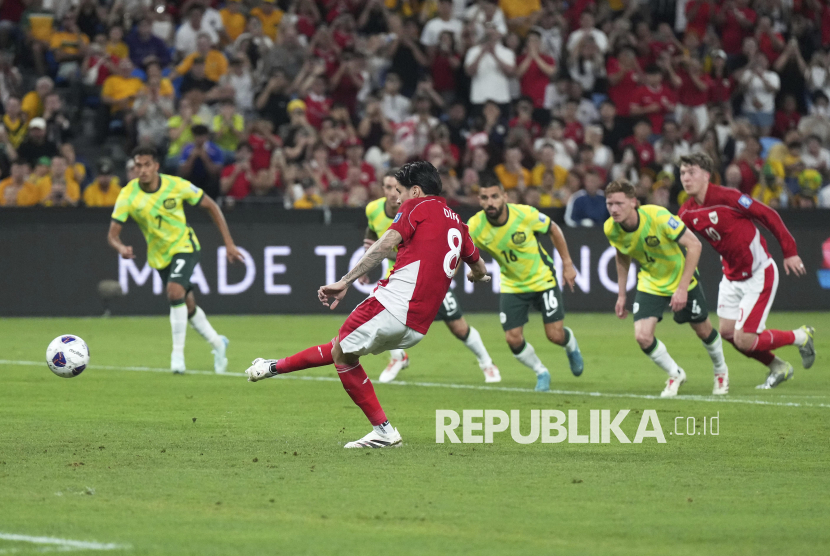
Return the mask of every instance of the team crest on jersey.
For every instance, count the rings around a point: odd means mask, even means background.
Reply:
[[[738,201],[740,205],[747,209],[748,209],[753,202],[753,200],[748,196],[744,194],[740,197]]]
[[[169,198],[165,200],[164,199],[163,205],[165,209],[171,210],[175,208],[176,206],[176,200],[173,198]]]
[[[718,213],[715,211],[713,211],[708,214],[710,220],[712,224],[717,224],[718,222]]]
[[[517,232],[513,234],[512,233],[511,239],[514,244],[519,245],[525,242],[527,238],[526,234],[523,232]]]
[[[677,229],[679,225],[679,222],[673,217],[671,217],[668,221],[668,225],[673,229]]]
[[[645,243],[650,247],[657,247],[660,243],[659,239],[655,236],[647,236],[645,240]]]
[[[402,213],[398,212],[400,213],[397,213],[393,221],[393,223],[397,223],[400,219],[402,215]]]

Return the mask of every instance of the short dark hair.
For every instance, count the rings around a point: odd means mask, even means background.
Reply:
[[[159,156],[157,151],[154,147],[150,146],[138,146],[132,151],[131,156],[133,158],[140,156],[151,156],[154,161],[157,162],[159,161]]]
[[[194,136],[204,136],[210,134],[210,129],[206,125],[202,124],[196,124],[191,127],[191,131]]]
[[[237,146],[235,150],[238,151],[244,148],[248,149],[249,150],[253,150],[252,146],[246,141],[241,141]]]
[[[417,185],[421,188],[426,195],[439,195],[442,191],[442,183],[437,169],[430,163],[426,161],[418,161],[409,163],[403,165],[395,175],[395,177],[400,184],[407,189],[409,189]]]
[[[497,187],[504,192],[504,187],[502,183],[494,172],[490,171],[486,171],[479,174],[479,188],[482,189],[482,188]]]
[[[680,156],[679,165],[696,166],[709,173],[714,175],[714,162],[710,156],[701,152],[691,154],[682,156]]]

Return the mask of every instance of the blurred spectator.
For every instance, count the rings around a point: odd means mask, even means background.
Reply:
[[[37,81],[34,90],[28,92],[23,98],[21,102],[22,109],[26,114],[30,122],[34,118],[43,116],[44,106],[44,100],[47,95],[53,91],[54,87],[54,83],[50,77],[40,77]]]
[[[529,171],[521,165],[522,154],[521,150],[515,147],[510,147],[505,150],[504,157],[504,163],[495,166],[494,171],[505,190],[517,189],[521,193],[527,186],[531,185],[531,175]]]
[[[651,123],[647,120],[639,120],[634,127],[634,134],[622,141],[620,145],[623,149],[628,146],[633,147],[637,155],[639,166],[641,170],[653,164],[656,158],[654,148],[649,141],[652,131]]]
[[[300,185],[302,188],[302,195],[294,201],[293,208],[298,209],[309,209],[321,207],[325,202],[318,192],[319,190],[317,185],[313,179],[307,177],[300,180]]]
[[[806,147],[800,158],[807,169],[813,169],[819,172],[825,182],[830,181],[830,150],[823,147],[820,137],[813,135],[809,135],[806,140]]]
[[[246,21],[241,0],[229,0],[225,3],[225,7],[219,11],[225,32],[230,42],[234,42],[245,31],[246,25]]]
[[[382,92],[381,101],[380,101],[382,110],[387,119],[395,124],[400,124],[411,114],[411,103],[409,99],[400,93],[401,83],[400,77],[395,72],[388,72],[386,77]]]
[[[740,73],[739,81],[744,91],[743,113],[749,119],[751,123],[759,128],[761,135],[769,135],[772,129],[774,121],[775,96],[780,87],[780,77],[774,72],[769,70],[769,59],[764,53],[760,52],[755,55],[747,68]]]
[[[568,201],[565,217],[566,224],[571,227],[586,227],[601,226],[609,216],[605,201],[604,193],[601,189],[602,179],[599,175],[593,172],[588,172],[584,179],[584,189],[573,194]]]
[[[114,173],[114,167],[112,161],[106,158],[101,158],[98,163],[96,179],[84,189],[82,197],[84,204],[89,207],[110,207],[114,205],[121,190],[119,178]]]
[[[25,45],[32,58],[32,62],[38,74],[43,76],[46,72],[45,54],[49,48],[54,27],[55,16],[51,11],[44,9],[40,0],[33,0],[27,3],[27,8],[21,17],[21,26],[25,34]]]
[[[134,133],[134,123],[135,117],[132,111],[133,104],[137,95],[145,87],[141,80],[132,76],[133,66],[130,59],[126,58],[119,61],[116,74],[110,76],[104,83],[101,93],[102,106],[99,112],[98,137],[99,142],[103,142],[108,134],[110,126],[114,121],[120,121],[125,128],[128,138],[132,137]]]
[[[462,62],[461,57],[457,51],[456,40],[452,31],[442,31],[439,36],[437,45],[430,50],[430,73],[435,91],[441,96],[446,105],[457,99],[457,75]],[[450,2],[443,0],[444,5]]]
[[[34,166],[35,162],[42,157],[51,158],[58,155],[58,148],[56,144],[47,140],[46,133],[46,121],[42,118],[38,117],[33,119],[29,123],[27,137],[21,144],[17,151],[18,158],[28,162],[30,166]]]
[[[22,112],[21,107],[20,98],[11,96],[3,104],[5,109],[5,113],[2,118],[2,124],[6,132],[10,142],[15,149],[18,148],[25,138],[28,127],[27,116]]]
[[[77,158],[74,146],[70,143],[65,143],[59,146],[59,152],[66,162],[66,170],[65,172],[67,180],[74,181],[81,185],[85,182],[87,175],[86,166],[81,162]]]
[[[516,76],[520,79],[521,87],[521,94],[531,99],[534,109],[543,109],[546,88],[555,71],[556,63],[552,56],[545,54],[541,52],[541,34],[537,31],[531,30],[526,37],[525,48],[522,55],[517,59]]]
[[[509,87],[509,78],[515,70],[515,53],[500,43],[501,36],[499,31],[493,24],[488,24],[482,42],[468,50],[464,62],[465,70],[471,77],[470,102],[481,111],[484,103],[489,100],[502,105],[508,104],[511,99]],[[489,4],[488,0],[480,0],[484,5]]]
[[[796,98],[790,94],[784,96],[781,108],[775,112],[773,132],[774,137],[783,138],[787,132],[794,129],[798,129],[798,124],[802,115],[798,111],[798,106]]]
[[[164,41],[152,33],[152,21],[147,18],[140,20],[134,29],[126,38],[126,42],[131,60],[136,67],[144,67],[149,60],[156,60],[163,67],[168,67],[170,60],[170,51]]]
[[[23,80],[21,72],[14,64],[14,54],[11,52],[0,52],[0,101],[5,105],[11,96],[17,96],[19,101],[19,96],[22,92]],[[0,23],[0,37],[2,37],[3,28]]]
[[[167,153],[167,158],[168,166],[171,164],[178,168],[179,160],[181,153],[185,146],[193,141],[192,126],[199,124],[205,124],[210,123],[200,115],[195,113],[194,108],[189,99],[185,98],[180,103],[178,113],[170,118],[167,122],[167,126],[169,142],[169,147]]]
[[[210,140],[210,130],[205,124],[197,124],[192,127],[193,142],[185,146],[181,154],[179,165],[179,175],[202,188],[212,197],[216,197],[219,191],[219,177],[224,159],[224,155],[221,149]]]
[[[219,112],[213,119],[211,129],[214,139],[215,144],[220,148],[226,152],[226,157],[228,157],[237,150],[238,144],[246,139],[245,126],[245,119],[237,110],[236,106],[232,100],[228,99],[221,102]]]
[[[197,35],[196,47],[195,51],[185,56],[181,63],[176,67],[174,75],[183,76],[189,73],[194,64],[200,61],[204,64],[204,76],[216,85],[228,70],[228,64],[227,60],[222,52],[213,47],[211,36],[207,33],[203,31]]]
[[[357,170],[356,179],[356,183],[363,187],[368,188],[376,182],[375,172],[373,167],[363,160],[364,149],[361,141],[357,138],[350,138],[345,141],[345,161],[334,169],[336,175],[341,181],[346,182],[350,179],[350,170]]]
[[[786,194],[784,184],[784,171],[781,163],[766,163],[762,168],[759,183],[752,189],[752,197],[757,200],[773,208],[781,208],[783,198],[786,205]]]
[[[129,48],[124,41],[124,31],[122,27],[118,25],[114,25],[109,28],[107,36],[107,41],[105,51],[108,54],[115,57],[120,60],[121,59],[129,57]]]
[[[257,120],[251,124],[250,131],[247,140],[252,149],[252,168],[257,172],[267,168],[274,163],[273,158],[274,151],[282,145],[281,139],[273,134],[273,129],[270,123],[266,120]]]
[[[196,51],[198,47],[197,43],[199,35],[202,33],[206,34],[211,45],[219,43],[219,38],[218,33],[211,27],[203,25],[202,19],[205,12],[203,7],[198,4],[192,4],[187,12],[187,18],[181,25],[176,32],[175,39],[175,48],[179,58],[184,58]]]
[[[269,120],[275,129],[279,130],[290,121],[288,106],[291,100],[287,93],[287,89],[289,84],[285,72],[281,70],[276,70],[271,76],[264,87],[260,91],[257,95],[255,101],[255,107],[260,117]],[[305,102],[299,101],[302,106],[303,116],[305,113]]]
[[[80,186],[75,180],[67,176],[67,161],[62,155],[52,157],[51,164],[50,173],[46,176],[40,179],[36,184],[43,192],[39,203],[45,206],[76,206],[80,199]]]
[[[444,32],[451,32],[455,42],[460,43],[463,24],[461,20],[454,17],[452,11],[452,0],[438,0],[437,5],[437,15],[426,23],[421,33],[420,40],[421,44],[427,48],[427,51],[432,57],[438,49],[441,36]]]
[[[370,96],[367,100],[364,115],[358,124],[357,131],[359,137],[368,148],[378,146],[383,136],[389,134],[394,134],[394,129],[393,125],[386,117],[377,98]]]
[[[413,20],[408,20],[401,25],[399,16],[390,15],[388,19],[393,38],[389,46],[388,55],[391,59],[390,70],[398,75],[401,80],[401,91],[406,97],[414,94],[420,73],[429,66],[429,59],[422,46],[418,43],[419,37],[418,23]]]
[[[250,15],[258,19],[261,23],[264,34],[273,40],[276,40],[280,23],[283,17],[283,11],[276,7],[276,0],[260,0],[258,6],[250,11]]]
[[[231,99],[241,113],[249,118],[253,116],[254,108],[254,81],[248,66],[247,58],[236,56],[230,60],[229,72],[224,75],[220,81],[220,85],[227,90],[223,93],[225,97]],[[280,129],[276,125],[274,129]]]
[[[53,91],[46,96],[44,100],[44,107],[43,118],[46,122],[46,134],[47,140],[52,142],[59,146],[73,139],[75,135],[69,118],[65,112],[62,100],[59,94]]]
[[[267,54],[263,63],[265,75],[273,75],[275,71],[284,71],[288,80],[293,81],[299,74],[304,65],[309,58],[308,52],[312,51],[315,44],[314,40],[307,50],[300,41],[296,28],[292,25],[282,24],[278,42],[274,44],[271,39],[263,34],[261,40],[255,35],[253,39],[258,52],[264,50]],[[252,67],[256,67],[256,62],[250,55]]]
[[[93,96],[98,96],[100,88],[109,76],[117,71],[118,58],[106,52],[106,35],[100,33],[95,35],[93,41],[86,50],[86,54],[81,64],[80,72],[82,76],[82,82],[86,89],[87,93]]]
[[[252,152],[250,145],[246,142],[242,142],[237,145],[234,158],[234,163],[230,164],[223,169],[221,173],[220,184],[220,191],[222,195],[231,197],[235,199],[242,199],[246,197],[251,193],[254,176],[251,164]]]
[[[739,190],[741,189],[742,176],[741,171],[739,167],[731,163],[726,169],[724,175],[724,186],[732,189]]]
[[[133,109],[136,119],[136,126],[138,137],[138,143],[142,145],[151,145],[159,149],[166,144],[168,123],[174,112],[174,107],[172,99],[162,94],[161,86],[162,80],[159,75],[148,76],[147,86],[138,93]]]
[[[471,23],[474,31],[473,38],[476,42],[480,42],[486,35],[488,26],[493,28],[502,36],[508,33],[506,22],[503,11],[498,6],[498,0],[476,0],[476,2],[466,10],[464,18],[467,22]]]
[[[11,172],[10,176],[0,181],[0,206],[29,206],[37,204],[38,200],[38,193],[37,186],[29,180],[30,172],[30,164],[24,159],[15,160],[11,165]]]

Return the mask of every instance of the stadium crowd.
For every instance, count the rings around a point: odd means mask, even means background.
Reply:
[[[477,0],[187,0],[4,0],[0,5],[0,99],[3,113],[0,131],[0,206],[113,205],[126,171],[110,156],[85,160],[74,152],[83,129],[94,130],[95,145],[154,146],[163,154],[163,171],[184,177],[226,203],[275,202],[296,208],[362,206],[381,195],[380,181],[389,168],[422,158],[439,168],[449,205],[477,205],[477,186],[500,179],[512,201],[540,207],[565,207],[568,225],[594,225],[608,218],[602,190],[611,180],[625,177],[635,184],[641,201],[669,207],[683,200],[675,163],[680,155],[703,150],[717,162],[716,182],[738,189],[774,207],[795,209],[830,208],[830,3],[825,0]]]

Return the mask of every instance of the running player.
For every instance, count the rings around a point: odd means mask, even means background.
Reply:
[[[573,330],[563,326],[564,310],[552,260],[538,241],[536,234],[548,234],[563,260],[564,279],[573,292],[576,271],[569,254],[567,244],[560,228],[547,216],[530,206],[509,204],[502,184],[492,176],[489,181],[483,180],[479,192],[480,205],[484,209],[472,217],[468,223],[470,234],[477,247],[486,251],[498,261],[501,270],[500,319],[508,345],[516,358],[537,374],[536,391],[550,390],[550,373],[536,354],[534,348],[523,338],[523,327],[528,321],[528,310],[531,305],[541,312],[547,338],[553,343],[565,347],[571,371],[577,377],[583,372],[584,364]]]
[[[458,265],[462,260],[472,267],[468,277],[471,281],[489,281],[484,263],[470,237],[466,226],[439,195],[442,189],[437,169],[426,161],[405,164],[396,175],[398,196],[402,204],[390,227],[364,255],[355,267],[336,283],[323,286],[317,291],[320,302],[334,310],[355,280],[378,265],[398,247],[395,269],[389,277],[380,281],[374,292],[351,313],[331,342],[309,348],[292,356],[279,360],[256,359],[246,371],[249,381],[254,382],[280,374],[334,363],[345,390],[370,421],[374,429],[361,439],[346,444],[345,448],[381,448],[399,446],[402,441],[399,432],[390,425],[359,359],[363,355],[414,346],[423,338],[436,315]]]
[[[125,260],[135,258],[132,247],[123,244],[120,238],[123,225],[130,216],[136,221],[147,242],[147,256],[149,265],[158,271],[165,285],[169,302],[173,344],[170,369],[177,374],[184,373],[186,368],[184,350],[188,319],[192,327],[213,347],[215,373],[225,373],[227,366],[226,350],[229,340],[215,332],[202,309],[197,307],[190,280],[193,271],[200,258],[200,245],[193,230],[187,224],[183,207],[184,202],[207,210],[223,237],[229,262],[242,261],[243,257],[234,243],[221,210],[200,188],[181,178],[159,173],[158,155],[153,147],[138,147],[133,152],[133,159],[138,177],[130,181],[119,193],[114,208],[107,241]]]
[[[798,346],[804,368],[810,368],[815,361],[814,328],[805,326],[793,331],[767,330],[765,324],[777,290],[779,278],[777,266],[767,250],[765,241],[753,222],[757,221],[772,232],[782,248],[785,272],[799,277],[807,273],[805,267],[797,252],[796,243],[776,211],[738,191],[713,184],[709,182],[714,165],[710,157],[701,153],[680,157],[680,181],[689,198],[680,209],[679,215],[687,226],[704,237],[721,256],[724,275],[719,288],[718,310],[720,334],[741,352],[769,367],[767,379],[758,388],[771,389],[794,375],[793,366],[776,356],[770,351],[789,344]]]
[[[476,357],[485,378],[485,383],[495,383],[501,381],[499,370],[494,364],[476,329],[468,324],[464,318],[459,302],[450,289],[446,295],[439,309],[436,320],[443,320],[449,329]],[[367,250],[391,225],[398,208],[395,173],[398,169],[388,170],[383,180],[382,185],[385,196],[369,203],[366,208],[366,214],[368,221],[364,242],[364,246]],[[408,367],[410,363],[409,357],[403,349],[390,350],[390,361],[379,377],[379,382],[386,383],[393,381],[400,371]],[[394,252],[388,261],[389,270],[387,275],[392,272],[394,261]],[[367,274],[357,280],[365,284],[370,282]]]
[[[686,226],[666,209],[655,205],[639,206],[633,185],[625,179],[609,183],[605,192],[606,204],[611,216],[605,223],[604,231],[611,245],[616,248],[616,264],[618,276],[618,297],[614,311],[620,319],[625,319],[628,313],[626,306],[628,275],[632,257],[640,263],[637,290],[633,307],[635,338],[643,352],[670,376],[660,397],[672,397],[677,395],[679,387],[686,382],[686,375],[669,354],[664,344],[654,337],[655,329],[667,307],[673,309],[675,322],[679,324],[688,322],[703,343],[713,363],[714,371],[714,395],[728,394],[728,369],[725,363],[720,335],[714,330],[708,317],[708,307],[695,270],[703,247],[693,233],[686,233]],[[682,253],[681,246],[686,249],[686,256]]]

